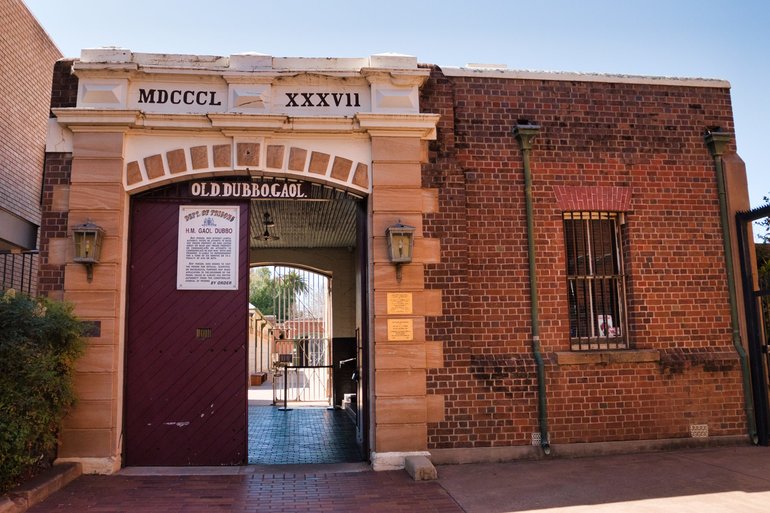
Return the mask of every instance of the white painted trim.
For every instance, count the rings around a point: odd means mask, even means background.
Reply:
[[[187,129],[197,130],[208,129],[212,129],[212,125],[209,115],[205,114],[199,114],[145,113],[143,117],[137,121],[137,126],[149,128],[168,128],[177,131]]]
[[[657,85],[720,88],[731,88],[729,81],[719,79],[662,77],[590,73],[537,71],[498,69],[484,68],[480,69],[449,67],[441,67],[443,74],[449,77],[468,77],[537,80],[566,81],[639,84],[648,85]]]
[[[213,127],[224,130],[227,129],[250,129],[273,130],[282,130],[287,122],[289,116],[278,114],[265,114],[211,113],[207,115]]]
[[[48,120],[45,151],[52,153],[73,153],[73,137],[72,132],[60,124],[56,118],[49,118]]]
[[[133,110],[105,110],[64,108],[53,110],[59,124],[75,132],[81,127],[85,127],[89,130],[115,131],[115,127],[138,128],[197,129],[238,130],[257,130],[281,133],[305,133],[332,134],[368,132],[373,135],[401,136],[418,137],[425,139],[436,139],[436,125],[440,117],[438,114],[384,114],[358,113],[355,117],[337,116],[326,117],[273,115],[269,114],[229,114],[223,113],[199,114],[146,114]]]
[[[358,113],[355,118],[359,121],[360,127],[372,135],[376,136],[407,137],[413,137],[418,136],[424,140],[432,140],[436,138],[436,126],[440,118],[439,114],[386,114]]]
[[[116,66],[131,64],[145,68],[167,69],[190,68],[210,70],[235,70],[252,71],[265,69],[299,71],[356,71],[368,67],[408,70],[417,69],[417,58],[413,56],[393,53],[384,53],[355,58],[325,57],[279,57],[253,52],[223,56],[180,54],[135,53],[129,49],[113,47],[82,49],[80,59],[75,62],[81,65],[81,69],[105,65]]]
[[[59,124],[70,128],[80,125],[92,126],[96,125],[107,126],[135,126],[141,117],[141,112],[133,110],[80,109],[71,108],[51,109],[57,119]]]

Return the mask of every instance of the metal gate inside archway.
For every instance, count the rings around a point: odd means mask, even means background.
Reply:
[[[270,327],[254,337],[254,370],[264,373],[266,369],[272,373],[272,402],[286,408],[290,404],[332,406],[332,322],[331,279],[324,274],[296,267],[282,266],[260,266],[252,269],[250,276],[250,312],[269,322]]]

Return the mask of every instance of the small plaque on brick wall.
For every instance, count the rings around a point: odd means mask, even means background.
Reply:
[[[82,321],[84,326],[83,331],[83,336],[90,338],[96,338],[101,336],[101,320],[86,320]]]
[[[412,314],[413,312],[412,293],[387,293],[387,312],[389,315],[406,314]]]
[[[388,327],[388,341],[409,341],[413,340],[413,319],[390,319],[387,321]]]

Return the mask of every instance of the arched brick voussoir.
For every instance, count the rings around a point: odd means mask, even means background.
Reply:
[[[195,177],[232,176],[241,176],[255,172],[264,172],[274,176],[282,176],[309,179],[316,182],[321,181],[348,189],[370,193],[370,163],[358,161],[346,157],[290,145],[239,143],[234,146],[230,144],[194,144],[184,148],[178,148],[128,161],[125,166],[124,184],[128,192],[139,192],[170,183]],[[232,165],[235,158],[236,168]],[[232,154],[235,146],[236,154]]]

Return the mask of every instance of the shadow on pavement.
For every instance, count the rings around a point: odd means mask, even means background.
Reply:
[[[579,459],[559,459],[488,464],[475,464],[438,467],[439,481],[452,497],[469,513],[502,513],[529,511],[600,512],[641,511],[754,512],[770,512],[770,447],[742,447],[725,448],[583,458]]]

